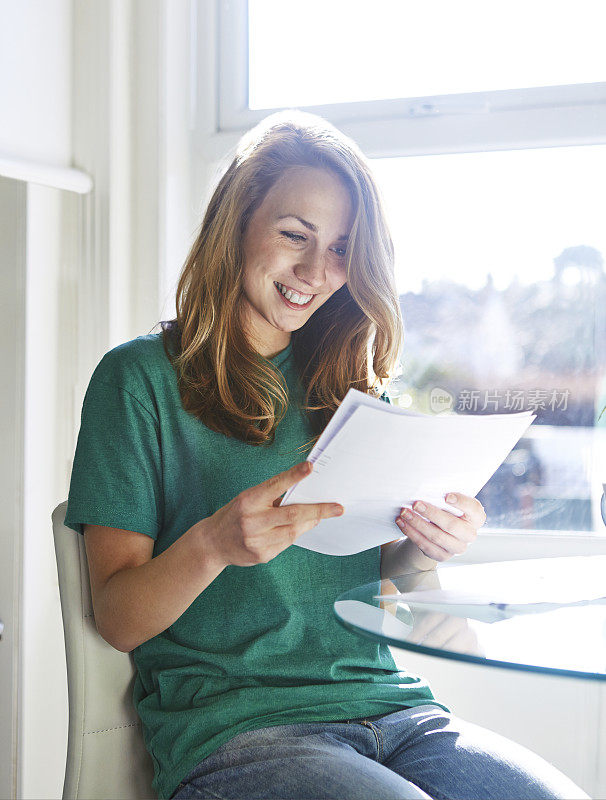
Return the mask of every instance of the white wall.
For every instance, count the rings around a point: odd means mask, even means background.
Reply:
[[[69,297],[66,279],[74,261],[69,252],[76,237],[73,228],[69,231],[69,205],[73,209],[79,198],[49,187],[30,185],[28,191],[26,262],[26,361],[25,365],[23,543],[21,730],[20,777],[22,798],[61,797],[67,745],[67,687],[64,644],[54,547],[50,517],[62,490],[62,472],[67,466],[66,451],[67,415],[71,413],[69,381],[69,349],[60,337],[65,327],[59,319],[63,312],[73,319],[75,310],[66,304]]]
[[[60,165],[69,165],[71,161],[71,110],[72,0],[0,0],[0,153]]]
[[[57,489],[57,434],[62,428],[57,406],[57,368],[60,363],[58,315],[61,311],[59,274],[65,262],[64,239],[64,192],[30,184],[27,190],[25,304],[25,405],[22,410],[23,526],[23,580],[21,618],[20,732],[19,770],[20,796],[27,798],[59,797],[62,789],[67,737],[67,690],[62,632],[50,516]],[[70,166],[72,150],[72,0],[21,0],[17,3],[5,1],[0,4],[0,158],[12,157],[57,166]]]
[[[25,396],[18,420],[19,457],[10,472],[23,476],[23,494],[16,499],[24,524],[13,526],[16,539],[23,539],[22,584],[21,601],[20,699],[17,797],[27,799],[61,797],[67,744],[68,705],[63,633],[50,515],[55,506],[66,499],[83,397],[90,375],[103,354],[117,344],[149,331],[159,319],[172,315],[173,283],[189,248],[198,216],[190,200],[189,47],[190,4],[188,0],[34,0],[16,4],[0,1],[0,170],[16,159],[24,161],[23,174],[32,175],[27,163],[78,168],[91,176],[94,190],[86,197],[28,182],[23,226],[25,313],[21,368],[25,376]],[[0,257],[11,249],[0,242]]]

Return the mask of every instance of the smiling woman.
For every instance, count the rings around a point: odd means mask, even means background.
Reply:
[[[255,445],[271,441],[288,404],[282,377],[268,360],[290,345],[305,394],[305,406],[314,434],[306,447],[313,443],[350,387],[380,395],[394,375],[402,343],[403,328],[394,276],[394,251],[381,200],[366,158],[356,144],[324,119],[295,109],[270,115],[242,137],[233,159],[216,188],[180,278],[177,290],[177,318],[163,324],[167,356],[172,343],[178,352],[174,359],[184,408],[210,428]]]
[[[370,394],[389,381],[399,354],[403,325],[394,281],[393,249],[374,179],[358,146],[319,117],[292,111],[271,116],[242,139],[233,160],[215,190],[177,287],[177,317],[159,334],[138,337],[107,352],[93,373],[83,407],[65,523],[85,536],[90,575],[98,577],[92,603],[99,632],[116,648],[134,652],[137,675],[132,695],[155,767],[154,787],[160,797],[336,798],[547,798],[586,797],[553,767],[517,745],[453,716],[422,677],[398,668],[387,646],[362,639],[336,621],[333,600],[354,586],[380,580],[384,552],[378,546],[341,558],[296,546],[299,535],[346,512],[334,495],[329,502],[280,505],[285,491],[312,474],[313,465],[299,458],[310,437],[319,433],[352,386]],[[393,520],[394,563],[401,572],[430,569],[471,542],[486,517],[477,499],[456,493],[464,518],[426,504],[407,522]]]

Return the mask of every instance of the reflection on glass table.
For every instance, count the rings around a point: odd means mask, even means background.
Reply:
[[[439,564],[435,570],[402,575],[360,586],[339,596],[334,603],[335,614],[343,625],[362,635],[393,646],[440,657],[508,668],[551,673],[606,681],[606,555],[525,560],[466,565]],[[466,603],[435,603],[437,589],[443,597],[466,594]],[[488,602],[473,603],[480,595],[502,601],[509,597],[516,607],[505,604],[490,606]],[[531,604],[545,598],[558,602],[550,606],[525,604],[525,597]],[[413,593],[415,598],[390,599],[386,596]]]

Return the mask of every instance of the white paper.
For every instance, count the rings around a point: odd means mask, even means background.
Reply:
[[[385,600],[396,600],[408,603],[426,603],[480,605],[491,604],[509,606],[552,604],[563,605],[606,599],[606,588],[605,581],[601,580],[601,585],[595,585],[583,588],[579,584],[555,586],[539,578],[531,585],[525,585],[514,588],[491,592],[478,593],[444,589],[434,589],[382,595],[375,595],[376,599]]]
[[[488,623],[492,623],[509,619],[522,615],[547,612],[562,608],[567,608],[575,606],[606,604],[606,598],[565,603],[546,603],[512,604],[503,605],[492,603],[484,605],[475,604],[443,603],[436,602],[432,603],[407,600],[402,595],[395,600],[400,606],[405,606],[408,610],[412,606],[424,612],[434,612],[476,620]],[[395,601],[389,596],[378,596],[377,599]]]
[[[377,600],[395,601],[402,606],[412,606],[424,611],[433,611],[490,622],[507,619],[524,614],[541,613],[572,606],[606,604],[606,554],[589,557],[557,557],[463,565],[444,564],[439,567],[440,588],[381,595],[374,595]]]
[[[604,586],[600,590],[583,592],[566,590],[542,593],[533,589],[523,590],[516,595],[504,594],[477,595],[452,591],[430,590],[396,594],[377,595],[373,598],[382,601],[395,601],[400,605],[416,607],[425,611],[430,611],[468,618],[490,623],[507,619],[524,614],[544,613],[566,607],[602,604],[606,604],[606,596]],[[509,602],[504,598],[516,596],[516,601]],[[543,600],[535,599],[544,596]],[[524,597],[531,598],[525,601]]]
[[[457,514],[463,513],[445,502],[444,495],[450,490],[474,497],[487,482],[536,417],[529,412],[480,416],[466,415],[426,415],[406,411],[351,388],[308,457],[314,464],[313,472],[287,491],[280,504],[331,502],[341,503],[345,510],[342,516],[323,520],[296,540],[295,545],[330,555],[349,555],[390,541],[402,535],[395,522],[402,506],[409,506],[416,500],[424,500]]]

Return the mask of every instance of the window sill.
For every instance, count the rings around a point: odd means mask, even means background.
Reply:
[[[466,564],[548,557],[599,555],[606,555],[606,526],[603,533],[583,531],[563,531],[504,529],[484,528],[479,532],[476,540],[470,545],[465,553],[453,557],[448,562]]]

